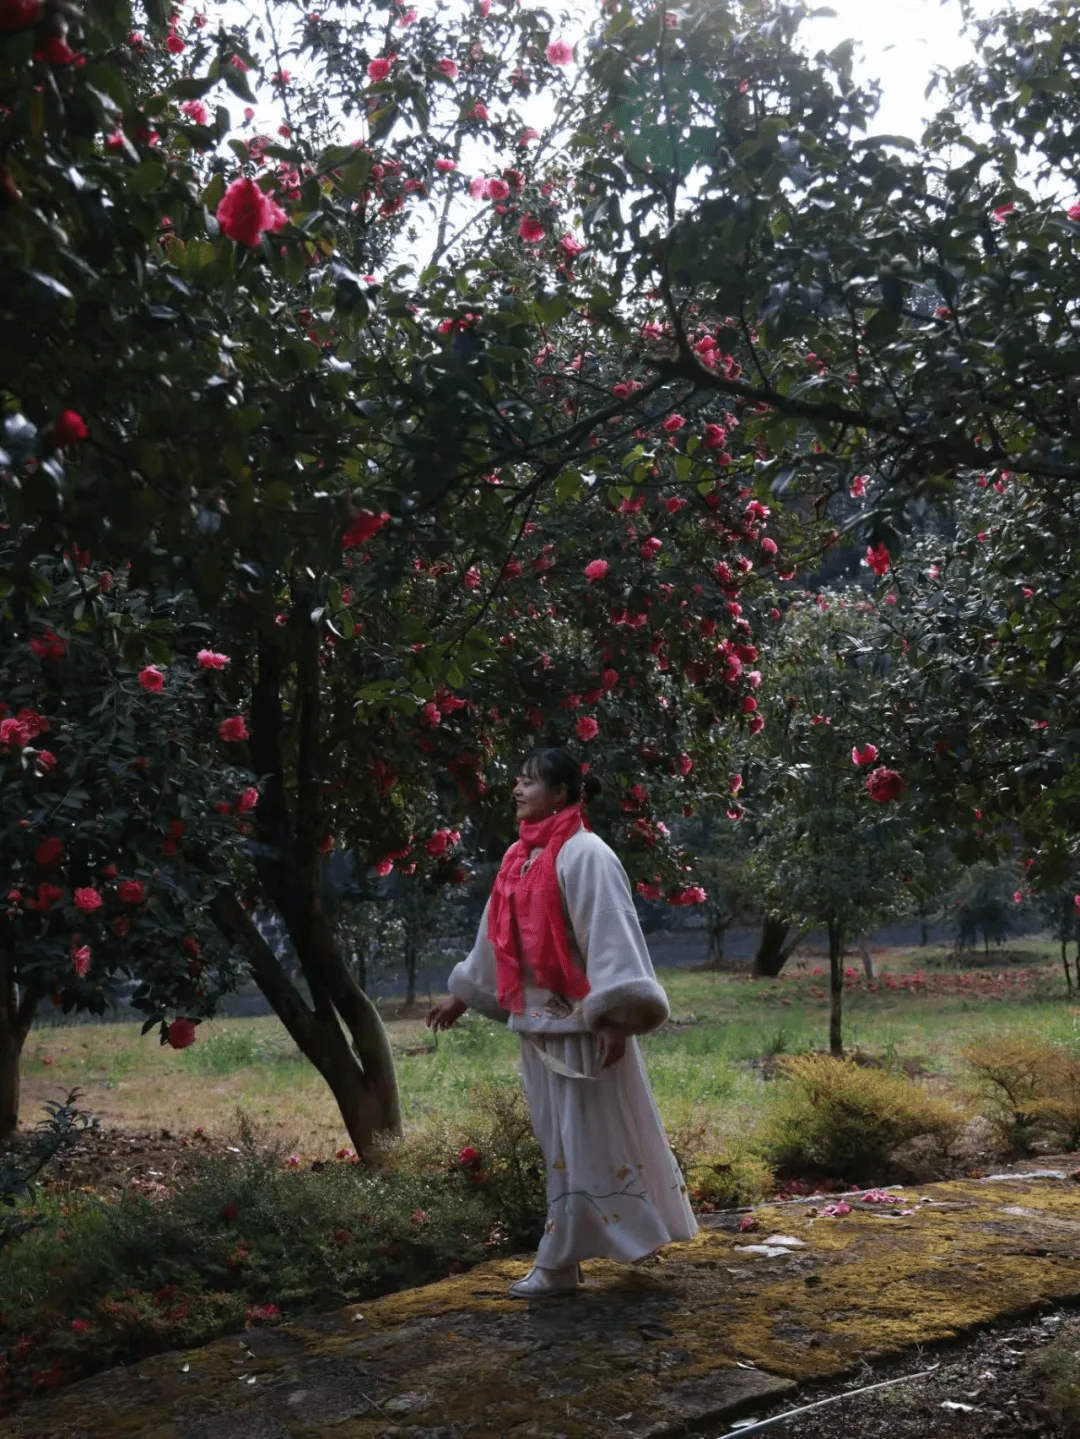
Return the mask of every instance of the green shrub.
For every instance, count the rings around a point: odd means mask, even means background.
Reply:
[[[764,1116],[758,1136],[764,1155],[783,1172],[841,1178],[852,1184],[883,1182],[894,1172],[896,1150],[915,1141],[930,1142],[943,1164],[969,1116],[957,1102],[936,1094],[901,1071],[871,1068],[819,1054],[806,1054],[780,1060],[773,1104]]]
[[[710,1119],[710,1112],[693,1105],[676,1117],[669,1117],[666,1127],[669,1143],[686,1181],[690,1196],[696,1207],[711,1209],[731,1208],[755,1204],[774,1191],[774,1171],[757,1149],[741,1135],[720,1133]]]
[[[542,1161],[518,1086],[479,1086],[457,1124],[384,1146],[373,1168],[348,1160],[294,1169],[243,1122],[235,1155],[205,1157],[195,1178],[176,1191],[148,1195],[134,1188],[112,1202],[95,1195],[45,1196],[28,1216],[40,1227],[0,1255],[0,1408],[5,1390],[41,1387],[162,1350],[198,1343],[243,1324],[314,1312],[444,1277],[494,1254],[536,1244],[546,1211]]]
[[[1046,1347],[1032,1355],[1028,1361],[1029,1366],[1044,1383],[1043,1400],[1060,1427],[1063,1437],[1080,1436],[1080,1329],[1074,1320],[1065,1322],[1061,1331]]]

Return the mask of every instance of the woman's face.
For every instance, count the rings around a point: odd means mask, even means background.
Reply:
[[[532,822],[547,818],[567,804],[567,791],[565,783],[553,789],[537,775],[522,770],[518,776],[513,789],[513,796],[518,820]]]

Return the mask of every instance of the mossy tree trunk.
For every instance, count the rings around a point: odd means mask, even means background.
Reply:
[[[0,1140],[16,1132],[19,1118],[20,1080],[20,1064],[22,1051],[37,1007],[38,995],[28,988],[20,989],[11,973],[7,954],[0,950]]]
[[[830,969],[830,1052],[833,1057],[843,1058],[842,1019],[843,989],[843,933],[839,921],[833,919],[828,922]]]
[[[377,1132],[401,1133],[401,1114],[392,1049],[378,1010],[355,979],[323,907],[319,846],[321,835],[319,808],[319,719],[320,715],[319,628],[311,616],[315,601],[298,596],[291,629],[295,635],[296,739],[292,760],[292,804],[287,790],[282,695],[284,668],[283,641],[273,634],[260,644],[258,675],[252,698],[251,763],[263,782],[255,817],[260,844],[256,860],[264,902],[278,911],[285,923],[312,999],[308,1005],[234,893],[224,890],[216,905],[216,918],[225,932],[245,950],[257,983],[301,1051],[322,1074],[332,1092],[357,1153],[362,1156]]]

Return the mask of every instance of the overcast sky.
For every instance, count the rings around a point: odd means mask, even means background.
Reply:
[[[953,69],[973,56],[971,37],[961,35],[963,21],[958,0],[856,0],[829,0],[829,7],[836,12],[836,18],[810,21],[801,30],[808,50],[830,50],[846,38],[857,40],[857,75],[862,79],[879,78],[884,90],[876,126],[877,132],[904,134],[918,140],[922,121],[932,114],[939,96],[923,97],[935,66]],[[977,0],[975,7],[980,16],[1008,8],[1004,0]]]

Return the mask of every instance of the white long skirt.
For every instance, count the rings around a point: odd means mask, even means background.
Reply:
[[[601,1069],[595,1037],[589,1033],[552,1034],[536,1033],[522,1036],[521,1068],[532,1124],[546,1162],[548,1214],[535,1262],[545,1268],[562,1268],[585,1258],[601,1257],[627,1263],[641,1258],[667,1243],[694,1238],[698,1228],[687,1195],[685,1181],[670,1150],[636,1039],[628,1040],[624,1057],[607,1069]],[[595,1078],[576,1080],[547,1068],[535,1045],[572,1070]]]

